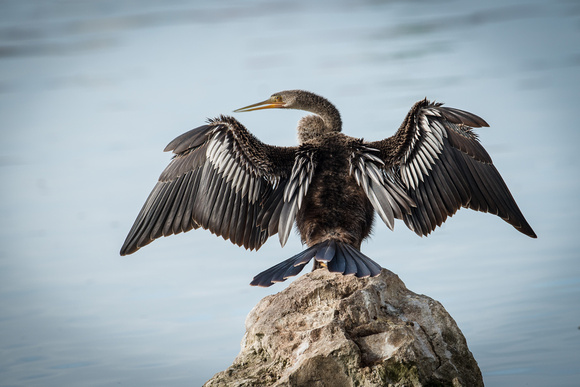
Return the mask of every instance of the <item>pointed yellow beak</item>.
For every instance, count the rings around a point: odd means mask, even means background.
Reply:
[[[270,99],[254,104],[241,108],[234,110],[234,112],[245,112],[259,110],[263,109],[278,108],[283,108],[285,104],[281,101],[273,100],[275,99],[271,98]]]

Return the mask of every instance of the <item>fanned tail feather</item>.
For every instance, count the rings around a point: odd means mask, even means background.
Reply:
[[[363,254],[356,248],[346,243],[334,240],[329,240],[319,243],[280,263],[256,275],[250,285],[264,287],[268,287],[278,282],[283,282],[288,278],[299,274],[306,265],[309,262],[314,258],[316,261],[326,263],[327,267],[330,272],[340,273],[346,275],[354,275],[359,278],[368,277],[374,277],[380,274],[382,269],[381,266]]]

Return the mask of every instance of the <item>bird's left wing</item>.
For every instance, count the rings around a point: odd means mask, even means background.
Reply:
[[[296,166],[298,148],[270,146],[259,141],[242,125],[232,117],[223,116],[217,119],[210,120],[208,124],[187,132],[173,140],[165,149],[176,154],[171,162],[163,172],[139,214],[121,249],[121,255],[131,254],[159,237],[184,232],[201,227],[221,236],[235,244],[251,249],[258,249],[268,237],[278,232],[280,226],[289,233],[285,227],[289,213],[286,208],[299,204],[300,196],[284,194],[290,184],[297,179],[291,175]]]

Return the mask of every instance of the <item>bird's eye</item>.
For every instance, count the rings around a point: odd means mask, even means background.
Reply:
[[[282,102],[282,97],[278,95],[273,96],[271,97],[273,102]]]

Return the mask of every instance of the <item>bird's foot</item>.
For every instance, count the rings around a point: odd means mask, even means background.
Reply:
[[[317,261],[315,259],[314,264],[312,270],[313,271],[317,270],[318,269],[328,269],[328,267],[327,262],[323,262]]]

